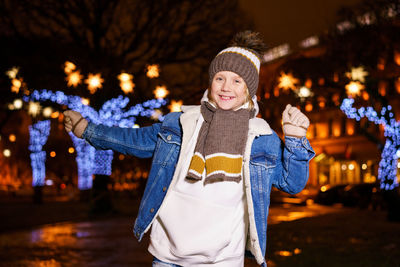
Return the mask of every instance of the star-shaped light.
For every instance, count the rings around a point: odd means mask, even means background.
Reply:
[[[296,88],[296,84],[300,83],[298,82],[300,81],[291,74],[292,73],[286,74],[283,72],[281,72],[281,76],[279,78],[279,82],[278,87],[283,89],[286,90],[290,89],[295,90]]]
[[[120,73],[122,74],[118,75],[118,79],[120,80],[120,86],[122,91],[126,94],[133,92],[133,87],[134,89],[135,85],[132,81],[133,77],[133,75],[126,73]]]
[[[169,93],[169,92],[166,88],[166,86],[157,86],[155,90],[153,92],[155,96],[157,99],[160,98],[165,98]]]
[[[151,65],[148,65],[147,68],[147,77],[151,78],[155,78],[159,77],[159,65],[155,64]]]
[[[67,85],[71,87],[71,86],[76,87],[80,84],[83,78],[83,75],[81,75],[79,70],[72,72],[70,72],[66,78],[67,82],[68,82]]]
[[[359,81],[363,83],[365,82],[365,77],[369,74],[361,65],[360,67],[354,68],[351,69],[351,72],[347,72],[346,75],[348,78],[354,81]]]
[[[181,111],[181,107],[183,103],[183,101],[181,100],[178,101],[172,100],[170,105],[169,106],[170,112],[179,112]]]
[[[88,85],[88,88],[91,94],[94,94],[97,90],[97,89],[102,87],[102,83],[104,82],[104,79],[101,78],[101,74],[100,73],[96,74],[92,74],[90,73],[85,81]]]
[[[351,96],[360,95],[360,91],[364,89],[366,87],[358,81],[352,81],[345,86],[347,94]]]

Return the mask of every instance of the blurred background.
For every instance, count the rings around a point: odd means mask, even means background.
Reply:
[[[165,114],[180,110],[180,106],[197,104],[208,85],[208,67],[215,54],[226,46],[236,32],[248,29],[260,32],[268,48],[263,56],[258,94],[260,114],[282,138],[281,114],[287,103],[298,106],[311,120],[307,135],[317,155],[310,163],[309,181],[303,192],[293,196],[274,191],[271,196],[270,225],[267,257],[269,266],[308,266],[312,264],[331,266],[399,266],[400,241],[400,4],[398,0],[261,1],[257,0],[216,1],[212,0],[195,1],[75,0],[64,1],[46,0],[0,0],[0,63],[0,213],[2,218],[0,234],[0,266],[150,266],[151,258],[146,251],[146,241],[137,243],[130,231],[148,175],[152,159],[140,159],[108,151],[97,151],[87,143],[66,133],[63,128],[63,110],[72,109],[81,112],[91,122],[123,127],[143,127],[162,121]],[[256,266],[254,261],[248,259],[245,266]]]

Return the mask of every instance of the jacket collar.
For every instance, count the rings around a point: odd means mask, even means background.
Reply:
[[[182,126],[185,129],[183,130],[190,129],[194,130],[195,126],[200,115],[200,107],[201,106],[198,105],[194,106],[181,106],[181,109],[183,113],[180,119]],[[270,135],[272,134],[272,130],[267,122],[263,119],[255,117],[255,118],[250,119],[249,128],[249,134],[257,136],[264,135]]]

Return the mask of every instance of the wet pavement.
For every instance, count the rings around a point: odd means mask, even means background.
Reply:
[[[29,230],[18,230],[0,234],[0,266],[22,266],[47,267],[70,266],[151,266],[152,256],[147,252],[148,234],[139,244],[132,232],[133,218],[121,217],[111,219],[83,222],[68,222],[42,226]],[[339,207],[325,207],[313,204],[306,206],[284,204],[277,206],[272,206],[270,210],[269,224],[275,224],[285,221],[289,221],[307,217],[318,216],[343,210]],[[253,260],[247,260],[245,266],[258,266]]]

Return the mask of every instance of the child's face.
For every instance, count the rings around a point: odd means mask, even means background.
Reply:
[[[221,71],[216,73],[212,80],[211,89],[211,96],[212,100],[216,103],[217,107],[224,110],[234,110],[238,108],[244,104],[246,100],[247,96],[247,89],[245,81],[238,75],[236,73],[228,71]]]

